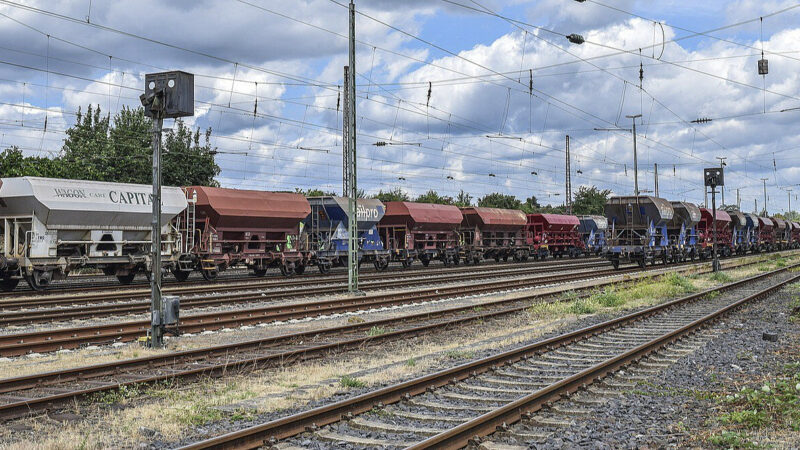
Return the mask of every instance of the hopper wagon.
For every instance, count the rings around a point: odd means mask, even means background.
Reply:
[[[791,248],[796,248],[794,249],[800,248],[800,223],[796,222],[791,222],[792,227],[791,232]]]
[[[728,213],[731,218],[731,243],[734,253],[741,255],[747,253],[750,248],[750,237],[753,231],[753,223],[751,218],[747,215],[739,211],[729,211]]]
[[[716,210],[716,227],[718,255],[725,257],[730,256],[733,252],[732,239],[732,218],[726,211],[720,210]],[[701,220],[698,226],[698,233],[700,237],[700,258],[704,259],[713,257],[714,231],[712,209],[701,208]]]
[[[309,203],[303,195],[294,193],[271,192],[199,186],[184,187],[185,195],[190,201],[185,213],[178,221],[185,239],[190,257],[183,260],[174,274],[178,280],[184,281],[192,270],[199,270],[206,280],[214,280],[222,270],[235,265],[244,265],[258,276],[264,276],[270,267],[277,267],[286,276],[303,273],[310,259],[307,244],[301,233],[301,224],[310,213]]]
[[[603,248],[606,244],[606,234],[608,227],[608,220],[604,216],[596,215],[586,215],[584,216],[579,216],[579,225],[578,230],[584,245],[585,252],[597,256],[601,253]]]
[[[527,214],[526,243],[531,247],[531,251],[536,258],[545,258],[549,255],[560,257],[567,255],[573,258],[578,256],[583,252],[584,246],[578,230],[580,222],[577,216],[556,214]]]
[[[775,248],[782,250],[788,248],[790,243],[791,235],[791,225],[789,221],[775,217],[771,218],[775,224]]]
[[[761,222],[759,218],[756,214],[748,213],[744,213],[747,219],[747,223],[750,228],[749,243],[749,249],[754,253],[759,252],[760,242]]]
[[[87,268],[98,269],[110,276],[116,276],[122,284],[129,284],[138,272],[150,273],[152,202],[152,187],[145,185],[29,177],[3,178],[0,187],[0,225],[2,234],[0,268],[0,285],[3,290],[13,290],[22,278],[34,289],[42,289],[55,280],[64,278],[73,270]],[[180,236],[171,225],[174,218],[186,208],[187,201],[179,187],[162,187],[162,256],[164,266],[170,269],[178,257],[181,245]]]
[[[775,248],[775,225],[771,218],[759,216],[758,218],[759,222],[758,247],[758,252],[771,251]]]
[[[440,260],[447,266],[459,263],[458,246],[459,242],[458,231],[463,219],[460,209],[457,206],[399,201],[385,203],[385,214],[377,226],[385,248],[389,251],[392,260],[400,262],[404,267],[410,266],[416,258],[426,267],[434,259]]]
[[[524,231],[527,222],[525,214],[518,210],[482,207],[467,207],[461,209],[463,219],[460,229],[460,258],[467,264],[477,264],[483,259],[507,260],[510,256],[516,261],[526,261],[529,256],[529,247],[525,245]]]
[[[614,267],[618,268],[621,262],[635,262],[643,268],[648,261],[652,264],[660,258],[665,264],[668,259],[669,242],[667,230],[667,223],[674,217],[674,209],[670,202],[662,198],[651,196],[618,196],[609,198],[604,207],[604,212],[609,221],[609,232],[607,238],[607,245],[604,253]]]
[[[671,262],[681,262],[687,259],[693,260],[698,256],[696,246],[698,242],[698,236],[697,227],[701,220],[702,215],[699,207],[692,203],[679,201],[671,201],[674,212],[674,216],[667,223],[667,233],[669,241],[669,253],[668,257]]]
[[[313,253],[314,263],[322,273],[328,273],[331,267],[347,265],[349,243],[349,201],[347,197],[332,196],[308,197],[311,213],[305,221],[305,228],[309,241],[309,248]],[[358,198],[357,202],[356,215],[358,234],[358,262],[372,262],[377,270],[384,270],[388,267],[390,258],[389,251],[385,249],[379,235],[377,225],[384,216],[385,206],[380,200],[374,199]]]

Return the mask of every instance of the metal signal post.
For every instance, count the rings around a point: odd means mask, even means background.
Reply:
[[[345,109],[343,130],[344,134],[344,171],[343,176],[345,195],[348,199],[349,228],[348,245],[348,291],[352,293],[359,293],[358,282],[358,232],[357,209],[356,142],[356,111],[355,76],[356,72],[355,49],[355,7],[352,0],[349,5],[349,65],[345,70],[346,79],[344,83],[346,88]]]
[[[712,270],[714,272],[718,272],[720,268],[717,249],[717,215],[715,197],[717,186],[724,186],[724,176],[723,167],[718,168],[708,168],[704,170],[704,185],[707,187],[711,187],[712,201],[712,216],[713,238],[713,246],[712,251],[713,255]]]
[[[162,281],[161,242],[161,186],[162,182],[161,169],[161,137],[164,119],[190,116],[194,115],[193,75],[185,72],[173,71],[145,75],[145,92],[139,97],[147,116],[153,120],[152,135],[153,160],[152,175],[153,192],[151,200],[152,204],[151,239],[151,315],[150,346],[156,348],[163,347],[165,326],[173,321],[177,325],[177,311],[180,300],[176,297],[167,298],[168,307],[165,308],[161,290]]]
[[[162,282],[161,271],[161,187],[162,180],[161,171],[161,137],[163,125],[163,108],[154,111],[152,134],[153,164],[152,176],[153,182],[152,207],[152,259],[151,272],[151,312],[160,315],[163,310],[161,291]],[[163,334],[163,329],[154,316],[151,327],[151,346],[158,349],[164,345]]]

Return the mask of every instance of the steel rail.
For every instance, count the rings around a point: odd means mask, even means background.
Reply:
[[[582,273],[515,280],[504,280],[488,283],[454,286],[446,288],[434,288],[396,293],[378,294],[312,302],[304,302],[247,309],[199,314],[182,318],[178,325],[183,333],[193,333],[245,326],[280,320],[285,320],[413,303],[420,303],[443,299],[459,295],[477,295],[512,289],[529,288],[555,282],[564,282],[595,278],[607,275],[615,276],[636,273],[646,275],[652,271],[663,271],[663,268],[645,270],[634,267],[623,271],[610,269],[604,272]],[[132,341],[143,335],[151,325],[148,320],[81,327],[64,328],[31,332],[0,335],[0,356],[18,356],[33,352],[41,353],[78,348],[82,346]],[[594,287],[602,287],[615,281],[609,281],[604,283],[595,283]],[[750,262],[734,266],[739,267],[757,262]],[[694,266],[701,266],[708,263],[701,263]],[[509,299],[507,303],[519,300]],[[529,298],[536,298],[535,294]]]
[[[153,356],[99,364],[0,380],[0,395],[12,394],[25,389],[44,388],[58,383],[73,382],[92,383],[92,387],[73,390],[61,390],[53,395],[37,398],[19,397],[18,401],[0,405],[0,418],[5,419],[22,416],[34,411],[47,409],[57,404],[90,394],[139,383],[150,383],[178,378],[187,379],[202,376],[216,376],[240,368],[259,368],[275,362],[284,364],[330,352],[362,347],[368,344],[385,340],[439,331],[478,320],[483,320],[521,312],[530,306],[528,300],[557,294],[574,289],[565,289],[549,294],[534,294],[514,301],[521,304],[512,307],[474,311],[475,304],[394,318],[379,319],[357,324],[350,324],[323,329],[292,333],[267,338]],[[364,332],[376,327],[395,326],[412,321],[409,327],[390,331],[373,337]],[[127,381],[91,381],[102,377],[126,375]],[[497,300],[480,305],[486,308],[508,304],[515,300]],[[339,340],[321,341],[325,336],[342,336]],[[216,357],[224,359],[219,363],[202,363]],[[156,370],[155,375],[141,375],[142,370]],[[244,354],[238,359],[230,359],[235,354]],[[186,365],[184,369],[169,368],[182,365]],[[129,375],[134,370],[139,371],[139,375]],[[294,348],[285,348],[294,342]],[[583,289],[596,289],[595,285]]]
[[[337,282],[314,279],[316,285],[327,284],[313,288],[308,288],[310,279],[292,279],[244,284],[240,283],[221,285],[209,285],[189,288],[179,287],[163,290],[171,295],[184,295],[213,292],[218,297],[236,298],[245,289],[297,288],[269,293],[274,296],[289,295],[313,295],[321,293],[334,293],[347,291],[342,279]],[[489,278],[501,274],[527,274],[572,269],[595,268],[599,265],[592,263],[581,263],[580,265],[564,264],[541,267],[520,266],[491,271],[487,269],[451,271],[433,271],[412,274],[400,273],[395,276],[384,275],[380,277],[367,278],[366,287],[374,289],[395,285],[405,281],[410,284],[424,284],[425,280],[435,281],[452,279],[456,280],[467,277],[484,277]],[[79,297],[73,295],[61,295],[46,297],[33,297],[20,300],[0,301],[0,311],[11,311],[16,314],[18,309],[31,307],[75,305],[95,302],[109,302],[108,306],[131,304],[130,300],[149,298],[149,293],[143,291],[132,296],[127,293],[112,292],[88,293]],[[138,302],[149,305],[149,301]]]
[[[187,289],[190,293],[209,288],[219,288],[224,289],[227,285],[258,286],[266,284],[291,286],[302,281],[322,281],[339,282],[346,281],[346,274],[336,273],[325,274],[317,273],[307,273],[302,275],[294,275],[290,278],[279,276],[258,277],[253,275],[223,277],[210,282],[205,280],[194,280],[183,282],[170,280],[164,290],[173,290],[177,293],[183,293]],[[127,285],[116,283],[90,284],[70,283],[59,283],[44,291],[35,291],[31,289],[18,289],[14,291],[0,294],[0,297],[10,298],[23,297],[46,297],[56,295],[74,293],[91,293],[101,295],[106,291],[121,291],[132,294],[141,295],[149,295],[144,283],[138,283]],[[373,270],[368,270],[362,276],[368,279],[380,279],[390,276],[400,276],[434,273],[449,273],[462,271],[466,269],[504,269],[517,267],[524,268],[547,266],[560,260],[533,260],[526,262],[491,262],[487,264],[473,265],[462,265],[453,267],[439,266],[432,267],[396,268],[380,272]],[[604,259],[592,257],[578,260],[570,260],[579,263],[602,263],[608,261]]]
[[[448,287],[351,297],[339,299],[304,302],[227,311],[212,312],[182,317],[178,325],[182,333],[195,333],[291,319],[312,317],[320,315],[363,310],[404,304],[429,302],[461,295],[476,295],[508,290],[534,287],[559,282],[566,282],[629,273],[638,273],[641,269],[634,268],[623,271],[610,269],[606,271],[558,275],[511,280],[506,280]],[[41,353],[76,348],[85,345],[132,341],[143,335],[151,327],[148,319],[99,325],[55,329],[0,335],[0,356],[18,356],[33,352]]]
[[[62,308],[14,310],[10,311],[0,310],[0,326],[19,325],[57,321],[103,317],[141,313],[147,313],[150,309],[150,301],[123,302]],[[210,296],[185,298],[181,300],[181,309],[224,305],[233,303],[260,302],[268,300],[346,292],[346,286],[307,287],[298,289],[269,292],[236,292],[221,294],[216,292]],[[516,269],[492,272],[443,274],[435,274],[422,278],[394,278],[390,280],[381,280],[369,281],[361,285],[364,290],[374,290],[471,280],[495,278],[506,276],[522,276],[553,272],[574,268],[561,265],[552,267]],[[573,269],[592,269],[598,266],[578,266]],[[35,299],[29,302],[40,306]]]
[[[761,274],[694,294],[601,323],[458,366],[317,408],[184,446],[182,450],[217,449],[250,449],[273,444],[280,440],[368,411],[376,407],[398,402],[434,389],[472,377],[503,365],[507,365],[640,320],[682,304],[700,299],[712,293],[732,289],[800,266],[800,264]],[[786,284],[800,279],[800,275],[796,275],[657,339],[623,354],[592,367],[445,432],[419,443],[415,448],[461,448],[476,436],[484,436],[492,433],[503,423],[513,423],[542,405],[558,399],[567,392],[572,392],[586,385],[590,379],[596,379],[635,359],[652,352],[694,329],[746,302],[773,292]]]

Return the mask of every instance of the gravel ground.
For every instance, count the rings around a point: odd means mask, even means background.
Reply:
[[[731,315],[708,331],[696,350],[633,389],[592,409],[590,415],[574,418],[571,426],[559,429],[557,438],[538,443],[526,442],[526,446],[545,449],[558,448],[630,448],[634,449],[676,447],[714,448],[707,438],[719,430],[719,421],[715,418],[722,412],[718,398],[746,386],[759,389],[766,380],[770,380],[787,365],[800,361],[800,323],[790,320],[792,297],[791,287]],[[785,431],[765,429],[749,434],[757,444],[775,448],[800,448],[800,435]],[[762,339],[763,332],[778,332],[778,342],[770,342]]]

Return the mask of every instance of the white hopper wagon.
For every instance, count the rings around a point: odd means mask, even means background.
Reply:
[[[147,185],[26,177],[0,179],[0,286],[4,290],[13,290],[22,277],[35,289],[43,288],[53,280],[63,278],[75,268],[96,268],[108,275],[116,275],[122,284],[130,283],[138,271],[150,272],[152,202],[152,188]],[[181,189],[176,187],[162,187],[162,254],[167,265],[173,264],[180,250],[180,238],[171,225],[173,219],[187,207],[187,201]]]

